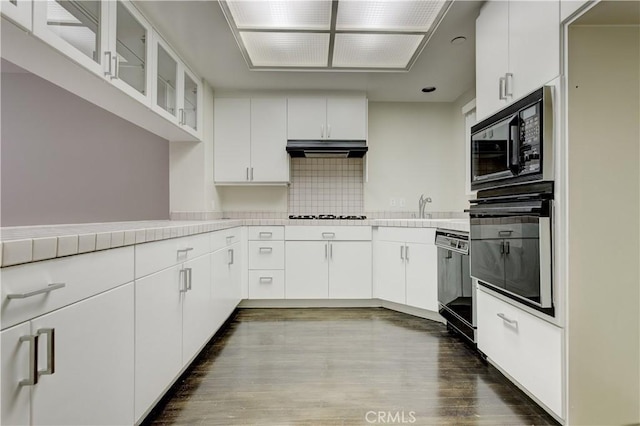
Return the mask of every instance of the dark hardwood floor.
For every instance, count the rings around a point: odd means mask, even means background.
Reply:
[[[351,425],[387,424],[441,425],[541,425],[556,424],[554,420],[492,367],[487,365],[459,339],[450,335],[442,324],[380,308],[344,309],[240,309],[227,328],[206,347],[190,369],[146,419],[145,424],[162,425]]]

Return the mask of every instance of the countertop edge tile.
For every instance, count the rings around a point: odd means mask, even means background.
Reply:
[[[31,262],[33,257],[32,247],[33,245],[33,239],[23,239],[19,240],[15,240],[5,241],[3,245],[3,260],[2,262],[3,266],[8,266],[23,263]]]

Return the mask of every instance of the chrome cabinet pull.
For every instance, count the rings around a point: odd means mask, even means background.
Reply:
[[[327,238],[333,238],[335,237],[335,233],[333,232],[323,232],[322,235],[322,237],[326,239]]]
[[[502,313],[497,313],[497,316],[503,320],[504,321],[512,325],[517,326],[518,322],[516,320],[510,319],[504,314]]]
[[[259,238],[272,238],[273,233],[271,232],[259,232]]]
[[[180,283],[179,292],[182,293],[186,293],[188,289],[187,286],[187,272],[185,268],[184,268],[179,271],[179,285]]]
[[[27,379],[24,379],[19,382],[19,386],[32,386],[37,384],[38,380],[37,362],[38,354],[38,335],[29,335],[25,336],[21,336],[19,339],[20,342],[29,342],[30,346],[29,351],[29,375]]]
[[[502,230],[498,232],[499,237],[500,236],[509,236],[514,232],[511,230]]]
[[[108,58],[106,62],[108,63],[108,67],[106,71],[104,71],[104,75],[107,76],[112,76],[112,54],[110,51],[106,51],[104,55]]]
[[[234,262],[234,250],[232,249],[228,249],[229,257],[229,263],[227,264],[232,265]]]
[[[403,261],[404,259],[404,247],[406,246],[402,245],[400,248],[400,257]]]
[[[270,253],[274,250],[273,249],[272,247],[260,247],[259,250],[259,252],[266,252]]]
[[[226,238],[226,242],[227,244],[231,244],[231,242],[235,236],[233,235],[231,236],[227,236]]]
[[[504,242],[503,240],[500,244],[500,253],[503,254],[505,253],[505,249]]]
[[[185,268],[186,272],[186,279],[187,277],[186,284],[186,290],[188,291],[192,290],[192,268]]]
[[[328,243],[326,243],[325,246],[325,260],[328,259]]]
[[[254,171],[253,173],[254,168],[252,166],[250,169],[250,180],[253,181],[254,179]]]
[[[447,251],[446,256],[445,254],[445,259],[447,259],[447,260],[452,258],[452,253],[451,251]]]
[[[513,97],[513,73],[506,73],[505,76],[505,90],[504,92],[505,96],[505,100],[507,96]]]
[[[55,372],[55,328],[42,328],[37,331],[38,336],[45,334],[47,335],[47,369],[38,371],[38,375],[53,375]]]
[[[246,167],[246,180],[249,181],[249,167]]]
[[[327,125],[327,138],[330,138],[331,136],[331,126],[329,125]]]
[[[329,249],[329,257],[332,261],[333,256],[332,258],[332,244],[330,243],[328,243]]]
[[[509,243],[508,241],[504,243],[505,249],[505,254],[509,254],[510,252],[510,241]]]
[[[409,246],[405,246],[405,258],[408,262],[409,258]]]
[[[324,125],[321,125],[321,138],[324,138]]]
[[[506,77],[500,77],[499,80],[499,99],[502,100],[506,100]]]
[[[190,250],[191,251],[195,249],[192,247],[188,247],[183,249],[178,249],[177,252],[178,254],[183,253],[187,254]]]
[[[260,277],[259,280],[260,283],[272,283],[273,281],[273,277]]]
[[[7,299],[22,299],[31,297],[36,295],[48,293],[53,291],[59,289],[66,287],[66,283],[53,283],[47,285],[47,287],[29,292],[25,293],[16,293],[6,295]]]

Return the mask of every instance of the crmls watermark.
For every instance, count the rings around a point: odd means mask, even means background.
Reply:
[[[412,424],[416,422],[415,411],[367,411],[365,415],[365,419],[367,423],[372,424]]]

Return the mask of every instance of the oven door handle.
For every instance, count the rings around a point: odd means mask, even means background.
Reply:
[[[493,208],[489,207],[485,207],[479,208],[473,207],[470,209],[466,209],[465,212],[469,212],[472,217],[475,215],[506,216],[517,216],[525,214],[540,216],[542,215],[542,208],[538,206],[524,206],[520,207],[510,207],[512,208],[496,207]]]

